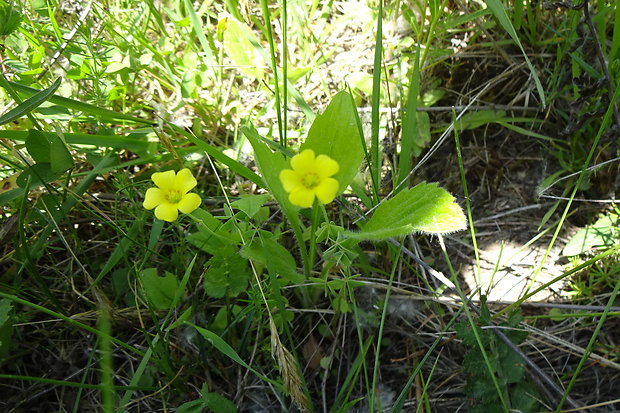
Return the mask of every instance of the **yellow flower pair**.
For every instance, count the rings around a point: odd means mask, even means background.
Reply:
[[[289,194],[289,199],[292,204],[305,208],[311,207],[316,197],[323,205],[332,202],[338,192],[339,182],[331,177],[339,172],[338,162],[323,154],[316,156],[313,150],[307,149],[291,159],[291,169],[281,170],[279,177],[284,188]],[[189,192],[198,184],[189,169],[185,168],[177,173],[173,171],[158,172],[153,174],[151,178],[157,187],[147,189],[143,205],[148,210],[155,209],[155,216],[161,220],[172,222],[178,218],[178,212],[189,214],[200,206],[202,202],[198,194]]]

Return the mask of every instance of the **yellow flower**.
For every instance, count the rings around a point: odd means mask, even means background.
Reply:
[[[291,159],[291,169],[281,170],[279,177],[284,188],[289,194],[289,199],[292,204],[305,208],[311,207],[316,196],[322,203],[326,204],[332,201],[335,197],[339,187],[338,181],[331,177],[339,171],[339,166],[336,161],[324,154],[318,155],[315,159],[315,152],[310,149],[306,149]]]
[[[144,208],[149,210],[155,208],[155,215],[158,219],[170,222],[175,221],[178,216],[178,211],[189,214],[200,206],[202,201],[199,195],[195,193],[187,193],[197,185],[197,182],[189,169],[185,168],[178,172],[178,174],[171,170],[169,171],[154,173],[151,178],[157,187],[148,189],[143,204]]]

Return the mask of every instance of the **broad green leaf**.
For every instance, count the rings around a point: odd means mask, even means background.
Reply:
[[[260,44],[252,32],[232,16],[222,17],[227,20],[223,44],[226,53],[241,72],[253,78],[259,79],[263,78],[265,62],[262,57],[260,50]]]
[[[20,196],[24,193],[24,189],[22,188],[16,188],[5,191],[0,191],[0,205],[3,205]]]
[[[496,122],[510,120],[505,117],[507,112],[501,111],[482,110],[478,111],[469,112],[463,115],[457,122],[459,130],[475,129],[479,127],[487,124]]]
[[[164,277],[159,276],[156,268],[146,268],[141,273],[141,278],[143,289],[149,302],[153,307],[153,308],[161,310],[168,309],[172,306],[179,283],[177,279],[173,274],[166,272]]]
[[[250,274],[246,259],[240,259],[238,252],[235,248],[224,248],[215,254],[207,263],[208,267],[204,277],[204,287],[207,294],[212,297],[217,298],[221,298],[225,296],[235,297],[246,289]]]
[[[207,393],[203,395],[206,406],[214,413],[237,413],[237,409],[233,403],[228,399],[220,394],[214,393]]]
[[[502,384],[507,383],[517,383],[521,381],[525,371],[525,367],[523,359],[515,352],[503,343],[499,346],[505,349],[504,350],[497,361],[499,362],[500,378]]]
[[[289,164],[280,152],[273,152],[262,142],[262,138],[253,127],[245,127],[241,130],[253,146],[255,157],[255,161],[263,177],[264,182],[262,185],[267,188],[279,204],[284,214],[290,223],[298,242],[298,246],[304,262],[307,262],[307,253],[303,239],[303,234],[298,214],[299,208],[292,205],[288,197],[288,193],[285,191],[279,178],[280,171],[289,168]]]
[[[244,247],[241,253],[246,257],[267,266],[268,270],[274,274],[279,275],[291,283],[301,283],[304,279],[303,275],[298,274],[296,262],[290,252],[271,238],[256,238],[252,243]]]
[[[614,215],[607,215],[600,218],[592,225],[578,231],[569,241],[564,248],[562,252],[563,256],[575,256],[589,251],[595,247],[610,247],[616,244],[620,238],[619,217]]]
[[[199,222],[198,227],[198,232],[190,234],[187,238],[189,242],[207,252],[214,255],[224,247],[238,244],[241,240],[239,233],[230,221],[223,221],[215,217],[205,210],[201,209],[197,209],[191,213],[192,217]]]
[[[73,159],[65,144],[58,135],[52,135],[50,142],[50,162],[52,171],[59,173],[63,172],[73,167]]]
[[[466,218],[462,210],[449,193],[435,184],[420,183],[413,188],[400,192],[391,199],[384,202],[378,207],[369,221],[365,224],[360,232],[344,232],[345,236],[355,239],[378,240],[404,235],[414,232],[421,232],[435,234],[451,233],[466,228]]]
[[[62,175],[53,171],[50,163],[37,163],[30,166],[21,173],[17,179],[17,185],[22,188],[25,188],[30,178],[30,190],[34,187],[42,185],[45,183],[51,182],[59,178]]]
[[[256,163],[263,177],[264,182],[263,186],[271,192],[281,206],[285,209],[296,214],[298,208],[293,206],[288,199],[288,194],[284,189],[280,181],[279,176],[281,170],[290,168],[289,162],[287,162],[282,154],[278,152],[273,152],[262,142],[262,138],[254,128],[247,127],[242,130],[252,145],[254,150]]]
[[[260,194],[258,195],[242,195],[240,199],[235,201],[231,203],[232,206],[242,211],[250,218],[254,217],[270,196],[269,194]]]
[[[40,91],[21,103],[17,106],[0,117],[0,125],[6,124],[23,116],[29,113],[48,100],[52,98],[55,91],[57,90],[61,83],[61,78],[59,78],[48,88]]]
[[[316,155],[323,154],[327,155],[339,163],[340,170],[334,177],[340,184],[338,193],[342,193],[351,182],[359,170],[364,156],[362,141],[356,121],[356,114],[351,103],[352,96],[347,91],[340,91],[332,100],[324,112],[316,117],[311,127],[307,138],[299,150],[312,149]]]
[[[38,163],[50,163],[50,156],[51,144],[47,136],[43,132],[36,130],[30,130],[26,138],[25,142],[26,148],[31,157]]]
[[[30,130],[26,140],[26,147],[29,153],[37,163],[49,163],[53,173],[61,173],[69,169],[73,166],[73,159],[70,153],[67,149],[64,143],[57,134],[45,134],[37,130]]]

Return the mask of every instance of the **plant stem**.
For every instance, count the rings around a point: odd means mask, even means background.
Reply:
[[[322,207],[320,203],[315,199],[312,209],[312,216],[311,229],[309,250],[308,257],[308,267],[305,267],[306,277],[309,277],[314,266],[315,259],[316,239],[316,230],[318,226],[320,219],[320,214]]]

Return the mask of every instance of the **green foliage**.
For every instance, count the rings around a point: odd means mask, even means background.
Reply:
[[[140,278],[143,290],[149,303],[153,309],[160,310],[169,309],[174,302],[174,299],[178,289],[179,285],[177,277],[167,271],[163,277],[159,276],[156,268],[148,268],[141,271]]]
[[[0,365],[6,356],[9,352],[11,344],[11,339],[13,330],[12,315],[13,303],[9,299],[3,298],[0,301]]]
[[[268,271],[283,278],[284,280],[283,284],[297,284],[303,282],[303,276],[297,272],[297,268],[295,260],[290,252],[273,239],[267,236],[256,237],[249,245],[244,246],[241,252],[242,256],[251,259],[255,262],[267,267]]]
[[[49,164],[50,170],[54,173],[61,173],[73,167],[73,158],[68,150],[66,145],[58,135],[46,135],[36,130],[31,130],[26,140],[26,147],[29,153],[37,164]]]
[[[226,247],[217,251],[213,257],[208,261],[204,279],[204,288],[206,293],[210,296],[216,298],[221,298],[225,296],[234,297],[238,295],[246,289],[250,274],[247,261],[239,257],[237,250],[231,247]]]
[[[0,36],[6,36],[10,34],[18,28],[23,18],[21,14],[14,8],[10,4],[6,4],[3,0],[0,3]]]
[[[49,88],[38,92],[9,111],[4,114],[0,117],[0,125],[4,125],[28,114],[47,101],[51,99],[55,91],[60,87],[62,78],[58,78]],[[6,82],[1,83],[6,87]]]
[[[363,227],[360,232],[346,232],[345,235],[350,238],[358,239],[379,240],[408,234],[412,232],[421,232],[435,234],[449,233],[465,229],[466,225],[466,218],[461,208],[454,202],[454,198],[447,192],[435,184],[420,183],[413,188],[400,192],[391,199],[385,201],[376,209],[371,218]]]
[[[574,235],[571,238],[565,246],[562,252],[563,256],[576,256],[591,251],[594,247],[607,248],[614,246],[620,239],[620,233],[618,227],[620,218],[617,214],[610,213],[599,218],[595,223],[580,230]]]
[[[524,412],[537,412],[540,407],[537,397],[537,393],[527,381],[524,375],[526,366],[520,356],[516,353],[494,334],[492,329],[483,327],[490,325],[491,320],[484,296],[481,302],[481,315],[477,325],[471,326],[467,320],[463,320],[455,325],[457,336],[469,350],[464,356],[463,367],[468,374],[467,382],[464,390],[466,395],[475,402],[469,411],[476,412],[504,412],[490,372],[476,338],[478,336],[489,359],[492,372],[504,396],[504,400],[509,404],[509,408]],[[516,346],[527,338],[527,332],[520,330],[519,325],[522,319],[520,313],[516,312],[510,315],[507,321],[500,324],[501,330]],[[477,329],[475,334],[473,328]]]
[[[263,79],[265,60],[263,59],[264,51],[260,48],[260,43],[254,35],[247,27],[232,16],[228,16],[220,18],[221,25],[225,27],[223,34],[223,43],[224,49],[235,65],[238,65],[240,71],[247,75],[256,79]]]
[[[237,409],[231,401],[225,397],[217,393],[209,392],[205,383],[200,391],[201,398],[193,401],[187,402],[180,406],[176,410],[177,413],[202,413],[206,409],[208,409],[214,413],[236,413]]]
[[[306,149],[312,149],[316,155],[324,154],[335,160],[340,166],[339,172],[333,176],[340,184],[338,193],[344,192],[359,170],[362,161],[364,157],[362,137],[359,132],[356,121],[357,116],[351,95],[344,90],[335,95],[325,111],[315,118],[309,131],[308,136],[300,148],[300,152]]]
[[[248,218],[252,218],[259,212],[261,208],[270,196],[269,194],[262,194],[258,195],[242,195],[240,199],[235,201],[231,203],[232,206],[244,212],[248,217]]]
[[[196,219],[198,223],[198,231],[190,234],[186,237],[188,241],[199,248],[211,254],[215,254],[223,248],[238,245],[241,241],[239,233],[235,228],[233,220],[222,220],[215,217],[203,209],[198,209],[191,213],[192,217]]]

